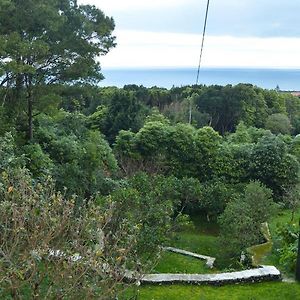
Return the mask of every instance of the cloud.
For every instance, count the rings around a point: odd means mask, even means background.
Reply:
[[[196,1],[194,0],[80,0],[79,3],[82,4],[92,4],[100,8],[106,12],[107,11],[111,12],[139,10],[145,10],[158,8],[161,9],[172,8],[185,5],[188,5]]]
[[[114,49],[106,56],[101,58],[100,60],[103,67],[184,67],[197,67],[200,48],[201,36],[197,34],[188,34],[160,32],[162,33],[131,30],[116,30],[118,46]],[[243,37],[221,36],[212,36],[210,35],[206,38],[203,56],[203,66],[208,67],[239,67],[300,68],[300,38],[261,38],[257,37],[251,38]]]
[[[242,36],[252,37],[256,36],[261,37],[300,37],[300,20],[299,16],[300,6],[300,1],[294,0],[212,0],[210,4],[207,33],[211,35],[226,35],[244,37]],[[107,14],[114,17],[118,29],[170,32],[195,33],[201,33],[203,25],[206,4],[206,0],[117,0],[81,0],[80,2],[95,4]]]
[[[299,16],[300,6],[300,1],[294,0],[212,0],[210,6],[207,28],[207,37],[205,45],[203,60],[203,66],[274,67],[300,68],[300,20]],[[104,67],[183,66],[197,66],[206,4],[206,0],[89,0],[78,0],[79,3],[94,4],[115,19],[118,46],[106,56],[100,58]]]

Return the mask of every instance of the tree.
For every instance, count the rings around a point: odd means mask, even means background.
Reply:
[[[60,193],[55,192],[52,180],[48,180],[42,183],[34,184],[32,179],[24,169],[17,168],[15,173],[7,172],[0,172],[0,225],[1,229],[0,240],[0,299],[99,299],[103,300],[116,299],[119,292],[127,286],[123,281],[129,268],[138,278],[153,262],[151,258],[155,257],[159,251],[159,247],[168,235],[173,214],[172,203],[168,201],[161,202],[156,193],[143,194],[133,188],[124,188],[116,191],[109,196],[91,199],[78,209],[74,196],[66,198]]]
[[[117,169],[117,163],[110,147],[98,131],[89,130],[86,125],[88,119],[80,113],[71,113],[61,112],[55,119],[48,116],[40,115],[37,119],[38,122],[35,139],[39,142],[45,153],[47,153],[54,164],[53,173],[57,188],[62,191],[66,187],[69,195],[76,194],[80,197],[88,197],[97,192],[107,193],[110,188],[110,184],[113,183],[111,179]],[[37,171],[32,169],[41,161],[37,159],[34,164],[29,166],[31,171]],[[45,173],[44,169],[38,171]],[[32,155],[27,157],[31,159]]]
[[[135,132],[139,130],[142,126],[147,113],[147,109],[137,98],[133,92],[118,90],[111,96],[110,102],[106,105],[103,105],[98,107],[96,112],[90,116],[90,123],[92,127],[97,128],[104,134],[105,134],[109,142],[113,143],[120,130],[131,130]]]
[[[1,156],[0,165],[0,173],[8,169],[15,169],[13,168],[24,166],[24,157],[16,155],[16,147],[14,139],[11,133],[7,133],[3,136],[0,136],[0,158]]]
[[[224,256],[237,258],[240,255],[241,251],[254,244],[260,240],[260,235],[261,223],[267,221],[272,214],[274,206],[272,195],[272,191],[258,181],[254,182],[250,182],[246,187],[243,194],[230,202],[227,206],[224,212],[219,219],[219,223],[221,227],[220,241],[224,250]]]
[[[279,113],[275,114],[273,114],[268,117],[265,124],[266,129],[269,129],[272,133],[277,134],[281,133],[282,134],[290,134],[292,128],[291,123],[289,119],[286,115]]]
[[[82,82],[94,83],[102,79],[99,62],[95,59],[100,55],[106,54],[114,44],[114,38],[111,34],[115,24],[112,19],[105,16],[102,11],[93,6],[78,6],[76,0],[32,0],[24,1],[12,0],[6,1],[0,0],[0,74],[3,73],[0,84],[8,89],[13,88],[12,100],[20,102],[25,99],[27,104],[27,138],[32,141],[33,135],[33,125],[34,109],[43,93],[43,86],[55,83],[69,83]]]
[[[196,176],[195,161],[195,136],[196,130],[189,124],[178,124],[170,127],[167,144],[166,159],[168,166],[169,172],[174,175],[181,178],[185,176]]]
[[[201,181],[205,181],[211,179],[213,175],[216,164],[218,150],[221,144],[222,138],[213,128],[209,127],[204,127],[197,130],[195,136],[195,158],[194,158],[197,170],[197,176]]]
[[[275,197],[281,197],[286,189],[295,185],[298,181],[299,164],[296,158],[292,155],[288,154],[287,147],[282,139],[271,134],[269,134],[261,138],[258,143],[254,147],[250,157],[250,177],[255,180],[259,180],[274,191]]]
[[[233,186],[222,181],[218,179],[216,179],[205,183],[203,187],[203,191],[202,200],[198,204],[198,208],[199,208],[206,213],[207,219],[209,221],[224,212],[226,205],[235,199],[237,195],[237,191],[233,187]]]

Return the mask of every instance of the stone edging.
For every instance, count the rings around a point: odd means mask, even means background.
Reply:
[[[233,272],[216,274],[147,274],[143,276],[138,280],[131,274],[127,273],[127,279],[133,281],[139,281],[139,283],[152,284],[176,284],[181,283],[203,285],[207,284],[214,285],[221,285],[233,283],[249,283],[265,281],[281,281],[281,276],[280,272],[276,267],[272,266],[262,266],[261,268],[246,270],[237,272]]]
[[[206,260],[206,264],[209,268],[213,268],[214,263],[216,258],[208,256],[198,254],[184,250],[172,247],[163,247],[163,250],[169,251],[180,254],[188,256],[190,256],[197,259]]]
[[[236,283],[249,283],[265,281],[280,281],[282,280],[280,271],[274,266],[259,266],[258,268],[234,272],[230,272],[213,274],[172,274],[168,273],[160,274],[146,274],[139,277],[133,272],[126,271],[126,279],[130,281],[134,281],[139,284],[143,283],[146,284],[176,284],[180,283],[202,285],[208,284],[211,285],[220,285]],[[206,260],[206,265],[212,268],[215,260],[214,257],[207,256],[198,254],[184,250],[172,247],[163,247],[162,250],[169,251],[183,255],[189,256],[197,259]]]

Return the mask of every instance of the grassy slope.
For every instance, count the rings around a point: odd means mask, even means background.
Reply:
[[[298,224],[300,217],[300,210],[299,210],[295,213],[293,221],[291,221],[291,217],[292,215],[290,210],[283,210],[285,211],[280,211],[278,215],[269,222],[269,226],[271,235],[274,238],[276,234],[276,230],[278,226],[289,223],[290,222],[297,224]],[[274,252],[270,252],[267,256],[263,258],[263,263],[266,264],[270,265],[274,265],[278,268],[279,268],[283,275],[283,277],[293,277],[294,274],[289,273],[280,265],[278,256]]]
[[[164,254],[163,252],[162,258],[157,266],[155,267],[154,272],[157,273],[192,273],[190,274],[197,273],[211,273],[212,271],[206,267],[205,262],[205,261],[200,260],[190,257],[182,255],[169,252],[165,252]]]
[[[218,250],[217,243],[218,227],[216,223],[207,223],[204,216],[193,216],[192,220],[194,224],[194,228],[189,228],[186,230],[177,234],[176,235],[172,244],[172,246],[193,252],[209,256],[216,256]]]
[[[216,300],[220,299],[241,300],[295,300],[300,299],[300,284],[294,283],[258,283],[256,284],[230,285],[221,287],[201,286],[176,285],[162,286],[144,286],[139,288],[139,295],[138,300]],[[214,224],[211,229],[203,222],[198,218],[194,218],[195,229],[178,234],[173,242],[173,246],[202,254],[213,256],[217,253],[216,235],[217,230]],[[187,262],[183,259],[177,259],[172,263],[170,255],[160,262],[159,268],[156,270],[161,270],[165,271],[170,270],[197,270],[194,264],[183,266]],[[283,211],[269,223],[271,234],[274,235],[277,225],[290,221],[291,215],[289,211]],[[276,257],[271,254],[263,260],[266,263],[277,265]],[[299,220],[300,212],[296,216],[295,220]]]
[[[140,289],[138,300],[213,300],[286,300],[295,300],[300,299],[300,284],[284,283],[257,283],[259,284],[237,285],[231,285],[219,287],[203,286],[188,286],[184,285],[164,286],[146,286]]]
[[[176,234],[172,243],[171,242],[171,246],[189,251],[196,253],[205,255],[210,256],[215,256],[217,248],[217,237],[212,235],[208,235],[207,232],[211,233],[212,229],[215,233],[216,231],[215,224],[212,224],[210,229],[205,222],[201,223],[202,219],[197,217],[194,218],[195,228],[189,228],[181,232]],[[156,273],[215,273],[217,270],[212,270],[206,267],[205,262],[194,258],[178,254],[168,252],[164,252],[158,264],[153,271]]]

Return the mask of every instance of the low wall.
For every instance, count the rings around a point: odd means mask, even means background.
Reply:
[[[281,275],[279,270],[273,266],[262,266],[261,268],[246,270],[237,272],[233,272],[216,274],[147,274],[142,277],[139,281],[143,284],[176,284],[180,283],[202,285],[222,285],[234,283],[249,283],[267,281],[281,281]],[[127,279],[133,280],[133,277]]]
[[[184,250],[172,247],[164,247],[163,249],[167,251],[173,252],[179,254],[180,254],[202,260],[205,260],[206,262],[207,267],[212,268],[213,268],[214,263],[216,258],[199,254],[198,254]]]

